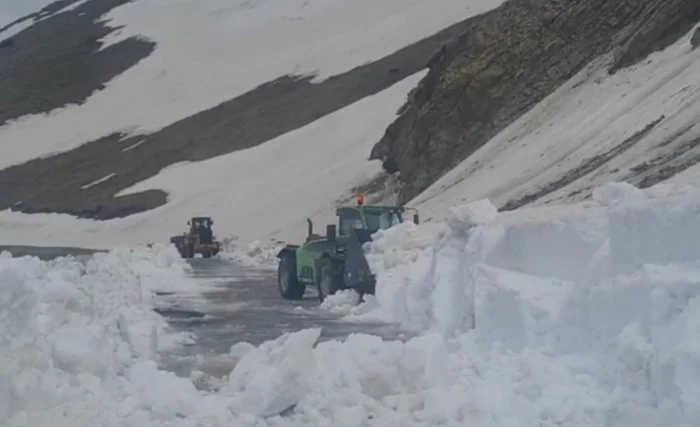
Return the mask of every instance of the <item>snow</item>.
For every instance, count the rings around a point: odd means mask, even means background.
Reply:
[[[254,269],[276,269],[278,262],[277,254],[286,244],[273,240],[265,242],[257,240],[247,243],[241,242],[237,236],[233,236],[222,240],[222,251],[218,254],[218,258],[227,261],[233,262],[239,265]]]
[[[152,292],[158,290],[173,290],[189,287],[185,275],[189,267],[171,247],[159,245],[152,248],[121,249],[95,255],[84,264],[71,257],[44,262],[32,257],[12,258],[8,252],[0,253],[0,362],[0,424],[23,414],[60,406],[75,399],[87,398],[102,382],[107,383],[138,360],[157,360],[157,352],[178,346],[186,337],[166,331],[166,322],[151,310],[153,301]]]
[[[9,426],[53,425],[58,426],[121,425],[146,426],[323,426],[542,425],[644,427],[692,425],[700,414],[698,382],[700,317],[700,258],[693,232],[699,227],[700,191],[667,186],[639,190],[625,183],[610,183],[595,190],[596,198],[586,203],[496,213],[492,202],[484,199],[452,208],[444,222],[420,225],[406,224],[378,233],[368,249],[370,263],[379,280],[377,297],[348,314],[354,320],[382,318],[411,328],[419,334],[405,342],[389,341],[366,334],[352,334],[344,341],[318,342],[322,329],[314,328],[290,333],[256,347],[243,342],[230,348],[239,361],[218,391],[198,391],[190,380],[159,370],[146,334],[135,340],[118,331],[125,321],[135,331],[156,330],[163,320],[146,309],[152,305],[144,285],[160,277],[159,287],[185,276],[181,262],[170,247],[96,254],[85,267],[70,258],[48,263],[31,258],[0,257],[0,282],[4,288],[0,321],[4,350],[1,395],[14,399],[0,411],[0,422]],[[329,301],[329,308],[348,304],[346,292]],[[32,349],[31,356],[15,357],[20,350]],[[579,267],[571,271],[561,268],[560,262]]]
[[[116,175],[115,173],[111,173],[107,175],[92,182],[82,186],[80,188],[84,190],[100,184],[107,181],[112,178]]]
[[[0,169],[50,154],[69,150],[112,133],[121,132],[131,135],[156,131],[177,121],[213,107],[284,75],[318,73],[317,79],[323,79],[385,56],[465,19],[498,6],[502,0],[443,0],[438,7],[422,0],[343,1],[299,0],[267,1],[235,0],[208,0],[205,7],[198,0],[179,0],[176,7],[170,2],[140,0],[117,7],[101,18],[108,26],[119,29],[105,39],[105,47],[132,36],[152,40],[158,43],[153,53],[128,70],[106,83],[106,88],[92,94],[84,104],[58,108],[47,114],[25,116],[0,129],[0,138],[5,144]],[[28,140],[42,143],[26,144]]]
[[[147,142],[147,139],[143,139],[143,140],[137,142],[121,150],[122,152],[126,152],[134,149],[143,144]]]

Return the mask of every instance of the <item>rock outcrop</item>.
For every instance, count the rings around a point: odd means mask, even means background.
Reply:
[[[445,46],[430,59],[430,70],[402,108],[399,116],[372,150],[370,159],[381,159],[388,173],[399,171],[403,186],[398,197],[398,203],[405,203],[414,197],[578,72],[592,60],[612,50],[614,59],[609,68],[611,73],[634,64],[654,51],[667,47],[689,31],[700,18],[700,2],[694,0],[508,0],[497,9],[473,18],[462,35]]]

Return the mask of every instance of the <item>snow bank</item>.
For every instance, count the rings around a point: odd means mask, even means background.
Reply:
[[[595,201],[586,207],[539,208],[500,214],[485,200],[452,209],[445,224],[405,225],[379,233],[369,248],[369,258],[380,284],[371,311],[354,317],[384,317],[422,332],[405,343],[357,333],[342,341],[317,342],[322,330],[315,328],[284,335],[259,347],[238,343],[230,351],[239,361],[220,391],[209,393],[196,390],[191,381],[157,370],[154,361],[144,360],[98,376],[100,365],[89,366],[68,385],[79,392],[64,398],[61,406],[6,405],[15,411],[11,425],[268,426],[494,426],[586,426],[647,427],[692,425],[700,414],[700,346],[700,255],[693,244],[700,199],[694,192],[675,192],[657,188],[643,192],[622,184],[610,184],[596,191]],[[346,292],[329,302],[329,309],[345,303]],[[45,389],[59,380],[44,376]],[[28,355],[21,363],[47,360]],[[19,414],[15,407],[32,409],[33,413]],[[45,364],[40,370],[66,369]],[[38,374],[21,383],[24,390]],[[103,344],[92,342],[96,355]],[[75,305],[89,312],[95,307]]]
[[[71,257],[45,262],[33,257],[14,258],[7,252],[0,253],[0,424],[12,418],[18,422],[28,413],[59,408],[67,401],[92,397],[104,387],[118,386],[112,380],[139,360],[156,360],[158,351],[177,345],[184,337],[177,335],[166,335],[166,322],[153,311],[152,291],[184,286],[185,265],[174,250],[161,244],[153,248],[126,249],[97,254],[84,263]],[[29,425],[50,425],[46,423],[29,423]]]
[[[576,206],[557,209],[538,208],[498,215],[484,200],[451,211],[433,243],[419,227],[408,225],[382,233],[371,246],[369,257],[380,283],[377,298],[380,306],[371,314],[443,336],[452,347],[445,365],[453,367],[450,391],[460,396],[444,408],[452,423],[470,421],[476,425],[608,425],[629,426],[690,425],[700,410],[696,372],[700,359],[700,348],[695,344],[700,328],[700,246],[694,236],[698,235],[700,198],[690,190],[675,191],[665,187],[641,191],[627,184],[611,183],[593,192],[597,205],[584,208]],[[410,259],[410,265],[395,260]]]

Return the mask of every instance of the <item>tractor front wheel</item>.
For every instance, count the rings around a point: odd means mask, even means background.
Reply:
[[[305,285],[298,281],[296,273],[296,266],[294,258],[288,254],[285,254],[281,256],[278,267],[278,289],[280,294],[284,299],[291,300],[298,300],[302,299],[305,292]]]
[[[343,289],[342,278],[337,272],[336,267],[331,259],[326,257],[321,260],[318,284],[318,291],[319,301],[323,302],[327,296],[335,294],[338,290]]]

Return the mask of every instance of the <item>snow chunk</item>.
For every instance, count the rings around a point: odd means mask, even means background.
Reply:
[[[276,269],[278,263],[277,254],[286,244],[276,241],[262,242],[257,240],[247,243],[243,243],[235,236],[224,239],[222,242],[222,250],[217,256],[221,259],[239,264],[249,268],[268,270]]]
[[[643,191],[625,182],[611,182],[595,189],[594,190],[592,195],[594,200],[604,206],[612,207],[622,205],[628,205],[635,202],[645,201],[647,198]]]
[[[661,264],[697,260],[700,256],[700,246],[694,236],[700,236],[700,223],[697,212],[700,211],[700,196],[691,196],[677,200],[671,197],[672,203],[666,202],[662,199],[654,200],[641,205],[637,204],[624,206],[609,213],[610,254],[612,265],[611,273],[628,272],[639,268],[646,263],[656,263]]]
[[[309,390],[315,369],[312,347],[321,335],[321,328],[315,328],[284,335],[274,341],[264,343],[259,347],[246,353],[231,373],[229,381],[230,389],[226,391],[235,397],[232,406],[236,411],[262,416],[276,415],[298,403]]]
[[[321,304],[319,308],[322,310],[326,310],[332,312],[338,312],[349,313],[360,301],[360,295],[355,291],[351,289],[344,289],[336,292],[335,294],[327,296]]]
[[[233,345],[232,344],[229,354],[234,357],[239,358],[239,359],[243,357],[252,350],[256,348],[254,345],[247,342],[239,342]]]
[[[456,230],[461,229],[465,230],[474,226],[487,224],[493,222],[498,215],[498,211],[488,199],[481,200],[449,208],[447,222],[448,226]]]

